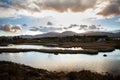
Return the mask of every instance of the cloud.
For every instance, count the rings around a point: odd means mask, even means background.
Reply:
[[[63,27],[63,29],[67,30],[77,28],[75,29],[82,30],[99,30],[101,26],[102,25],[96,25],[98,26],[94,25],[87,26],[89,25],[83,25],[71,24],[71,25],[67,27]]]
[[[80,25],[79,31],[80,30],[99,30],[100,28],[99,24],[98,26],[94,25],[89,25],[91,26],[85,25]]]
[[[45,27],[41,26],[39,27],[33,27],[29,30],[31,31],[35,31],[46,32],[47,32],[60,31],[63,29],[59,27]]]
[[[108,16],[109,17],[110,16],[114,17],[112,16],[116,16],[120,15],[120,0],[107,0],[108,2],[108,4],[102,9],[103,10],[99,12],[98,15],[102,15],[107,17]]]
[[[96,25],[92,25],[88,27],[88,29],[93,30],[98,30],[99,29]]]
[[[60,12],[65,12],[69,10],[73,11],[74,12],[81,12],[86,10],[90,8],[94,8],[95,3],[96,5],[97,0],[43,0],[45,1],[41,0],[9,0],[9,3],[1,1],[0,2],[0,12],[1,12],[5,13],[7,10],[7,13],[9,9],[10,10],[12,11],[9,11],[9,15],[10,13],[12,17],[13,15],[17,14],[21,14],[21,12],[23,12],[22,15],[26,15],[28,13],[32,15],[32,14],[37,12],[38,13],[43,10],[54,10]]]
[[[21,26],[20,25],[16,25],[11,28],[13,32],[16,32],[22,30]]]
[[[11,0],[5,1],[7,0],[4,1],[0,0],[0,18],[13,17],[18,17],[20,15],[25,15],[30,16],[35,12],[39,12],[38,8],[31,2],[27,2],[31,0]]]
[[[86,25],[80,25],[80,28],[78,29],[83,30],[87,30],[88,26]]]
[[[120,17],[119,19],[114,22],[120,22]]]
[[[42,26],[52,26],[57,24],[58,23],[56,19],[52,16],[46,16],[38,19],[39,23],[36,24],[39,24],[36,26],[40,26],[39,25]]]
[[[10,32],[14,32],[12,33],[17,32],[22,30],[22,29],[20,25],[16,25],[14,26],[10,24],[4,24],[6,25],[1,25],[0,28],[1,31]]]
[[[69,29],[78,27],[80,25],[74,24],[72,24],[66,27],[63,27],[63,29],[68,30]]]
[[[70,10],[74,12],[76,12],[85,11],[86,9],[93,8],[97,1],[98,0],[45,0],[41,2],[35,1],[37,2],[33,2],[42,9],[53,10],[59,11],[60,12],[64,12]]]
[[[30,30],[31,31],[39,31],[39,28],[35,27],[31,27]]]
[[[17,10],[21,9],[24,10],[35,12],[39,12],[40,11],[39,8],[38,8],[34,5],[29,3],[27,4],[15,2],[14,1],[12,7]],[[32,5],[32,6],[31,7],[31,5]]]
[[[5,8],[0,7],[0,18],[5,18],[10,17],[16,14],[16,10],[9,8],[3,9]]]
[[[53,23],[49,21],[47,24],[48,25],[53,25]]]
[[[36,17],[35,15],[37,14],[37,18],[39,13],[39,16],[41,12],[45,10],[50,10],[59,12],[63,13],[61,12],[66,12],[70,11],[75,12],[84,12],[88,10],[92,9],[94,14],[90,15],[97,16],[94,18],[92,18],[96,20],[96,17],[101,17],[102,14],[103,17],[107,17],[116,16],[120,15],[120,0],[8,0],[9,2],[9,3],[1,1],[0,2],[0,18],[9,17],[13,16],[13,17],[17,15],[17,16],[20,15],[30,16],[34,16]]]
[[[7,7],[7,4],[5,2],[0,2],[0,7],[5,7],[3,8]]]
[[[22,26],[27,26],[27,24],[23,24]]]
[[[78,27],[80,25],[75,24],[71,24],[68,28]]]

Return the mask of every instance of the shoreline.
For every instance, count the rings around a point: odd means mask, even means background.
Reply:
[[[100,73],[93,72],[86,70],[78,71],[74,71],[66,73],[64,72],[57,72],[53,71],[55,72],[45,70],[43,69],[39,69],[28,66],[21,64],[11,62],[5,61],[0,61],[0,78],[3,80],[10,80],[8,79],[13,80],[120,80],[120,75],[116,75],[112,76],[114,75],[108,73],[104,74],[100,74]]]
[[[62,50],[55,49],[22,49],[12,48],[8,48],[4,49],[6,48],[1,48],[0,51],[0,53],[5,52],[27,52],[31,51],[42,52],[46,53],[61,54],[67,54],[65,53],[74,54],[98,54],[100,52],[110,52],[116,50],[114,49],[119,49],[120,44],[119,46],[119,44],[111,43],[112,42],[108,43],[106,42],[102,42],[96,43],[98,42],[90,43],[77,43],[69,42],[66,42],[62,43],[20,43],[15,45],[40,45],[49,47],[53,47],[54,48],[54,47],[67,48],[76,47],[80,47],[84,49],[82,50],[64,50],[60,49]],[[6,45],[8,45],[7,43]]]
[[[29,52],[33,51],[38,52],[50,53],[57,54],[68,54],[66,53],[73,54],[92,54],[90,55],[98,54],[98,52],[99,51],[90,49],[78,50],[64,50],[58,49],[60,50],[54,49],[24,49],[10,48],[1,48],[0,51],[0,53],[7,52],[7,53],[10,52]]]

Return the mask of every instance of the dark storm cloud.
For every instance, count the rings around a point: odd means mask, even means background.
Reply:
[[[0,25],[0,30],[7,32],[16,32],[22,30],[21,26],[17,25],[14,26],[10,24],[6,24],[4,25]]]
[[[109,4],[100,12],[99,11],[98,15],[109,16],[115,16],[120,15],[120,0],[109,0]]]

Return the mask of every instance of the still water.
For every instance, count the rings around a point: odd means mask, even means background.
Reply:
[[[23,64],[28,65],[33,67],[38,68],[46,69],[50,71],[79,71],[84,69],[85,70],[89,70],[101,73],[107,72],[115,74],[120,74],[120,50],[116,49],[115,51],[111,52],[105,52],[107,53],[100,52],[99,54],[95,55],[78,54],[59,54],[57,55],[51,54],[40,52],[27,52],[11,53],[4,53],[0,54],[0,61],[10,61]],[[103,57],[104,54],[107,54],[107,57]],[[24,47],[21,48],[28,47],[28,45],[26,45],[26,47],[25,46],[24,44]],[[30,46],[29,44],[29,49],[31,47],[32,49],[32,45]]]
[[[10,48],[23,49],[54,49],[67,50],[84,50],[80,47],[74,47],[68,48],[54,47],[50,47],[38,45],[15,45],[11,44],[7,46],[0,46],[0,48]]]

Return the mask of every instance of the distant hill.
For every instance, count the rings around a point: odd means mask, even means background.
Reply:
[[[120,30],[112,30],[114,31],[110,31],[113,33],[120,33]]]
[[[35,38],[48,37],[55,37],[59,35],[61,33],[54,32],[50,32],[48,33],[36,35],[33,37]]]
[[[111,37],[112,37],[116,34],[108,32],[97,32],[89,31],[91,32],[83,33],[83,34],[87,36],[95,36],[93,35],[97,36],[104,35]]]
[[[79,34],[72,31],[66,31],[61,33],[60,32],[59,36],[72,36],[77,35]]]
[[[76,35],[81,36],[85,36],[83,35],[90,36],[98,36],[105,35],[111,37],[120,37],[120,33],[104,32],[97,32],[91,31],[84,33],[77,33],[70,31],[66,31],[61,33],[55,32],[50,32],[42,34],[32,36],[30,35],[25,35],[20,37],[25,38],[36,38],[49,37],[59,37],[72,36]]]

